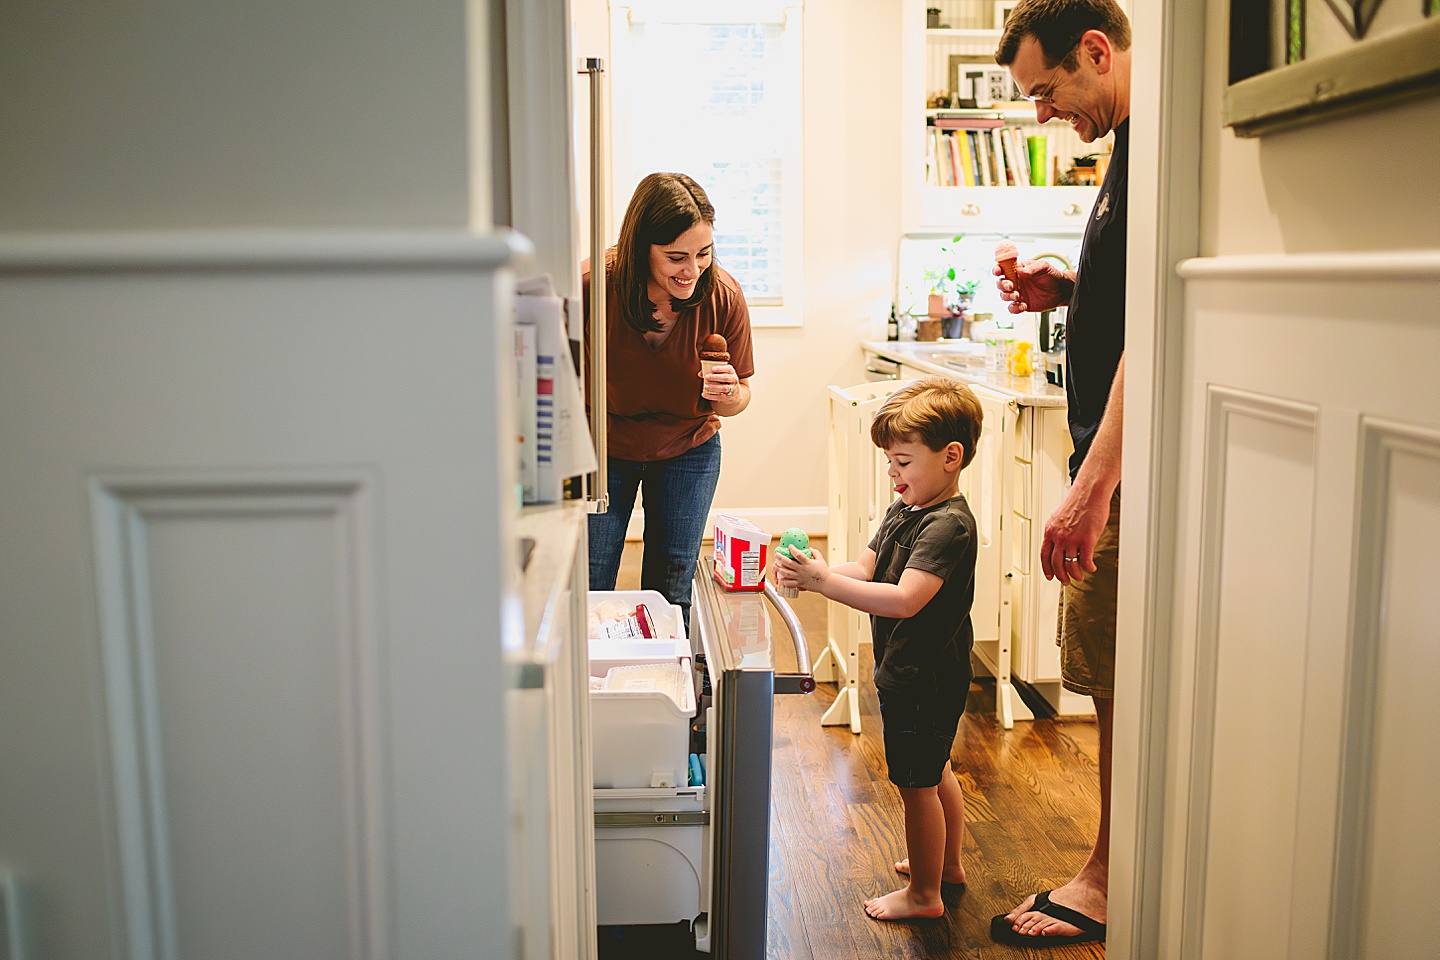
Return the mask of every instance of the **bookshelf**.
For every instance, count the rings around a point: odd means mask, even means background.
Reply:
[[[1068,172],[1076,158],[1108,151],[1109,138],[1086,145],[1066,123],[1037,124],[1034,105],[1023,101],[995,101],[980,109],[931,104],[933,95],[956,90],[955,67],[994,68],[993,55],[1001,34],[994,23],[995,5],[992,0],[904,0],[902,41],[904,142],[901,155],[905,168],[903,191],[907,230],[936,229],[1063,232],[1080,232],[1098,191],[1095,186],[1030,185],[1028,137],[1044,137],[1046,161],[1043,179],[1050,185]],[[972,162],[970,174],[976,185],[968,184],[957,148],[951,154],[947,141],[936,141],[935,118],[983,117],[1009,132],[1001,145],[985,130],[985,146],[991,150],[989,183],[1002,179],[1005,185],[986,185]],[[968,145],[969,160],[985,163],[975,132],[944,130]],[[1007,147],[1016,146],[1017,169],[995,164],[996,147],[1002,159],[1010,157]],[[941,27],[926,27],[926,8],[939,7]]]

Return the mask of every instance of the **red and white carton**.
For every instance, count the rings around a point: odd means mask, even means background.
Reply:
[[[749,520],[723,515],[717,517],[714,535],[714,577],[729,591],[758,592],[763,590],[768,563],[771,534]]]

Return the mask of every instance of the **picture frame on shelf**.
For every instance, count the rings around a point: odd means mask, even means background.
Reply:
[[[993,56],[982,54],[950,54],[948,60],[948,84],[953,107],[986,109],[1001,105],[1023,104],[1019,89],[1007,68],[996,65]]]
[[[1017,0],[994,0],[993,15],[993,20],[992,25],[994,30],[1003,30],[1006,22],[1010,14],[1017,5]]]

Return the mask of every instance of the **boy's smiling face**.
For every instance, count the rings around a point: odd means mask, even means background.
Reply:
[[[942,502],[956,495],[958,491],[958,476],[964,453],[963,445],[953,441],[940,451],[933,450],[918,439],[894,444],[884,449],[888,464],[887,474],[894,490],[907,506],[924,508]]]

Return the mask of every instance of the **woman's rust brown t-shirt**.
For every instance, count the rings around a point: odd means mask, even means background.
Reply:
[[[715,266],[716,276],[709,295],[698,307],[679,316],[670,335],[656,348],[621,318],[619,298],[613,282],[607,282],[608,456],[637,462],[672,459],[703,444],[718,432],[721,420],[701,393],[699,350],[705,337],[714,332],[726,338],[731,364],[741,380],[754,375],[748,308],[738,283],[724,270]],[[584,276],[586,343],[589,336],[589,273]]]

